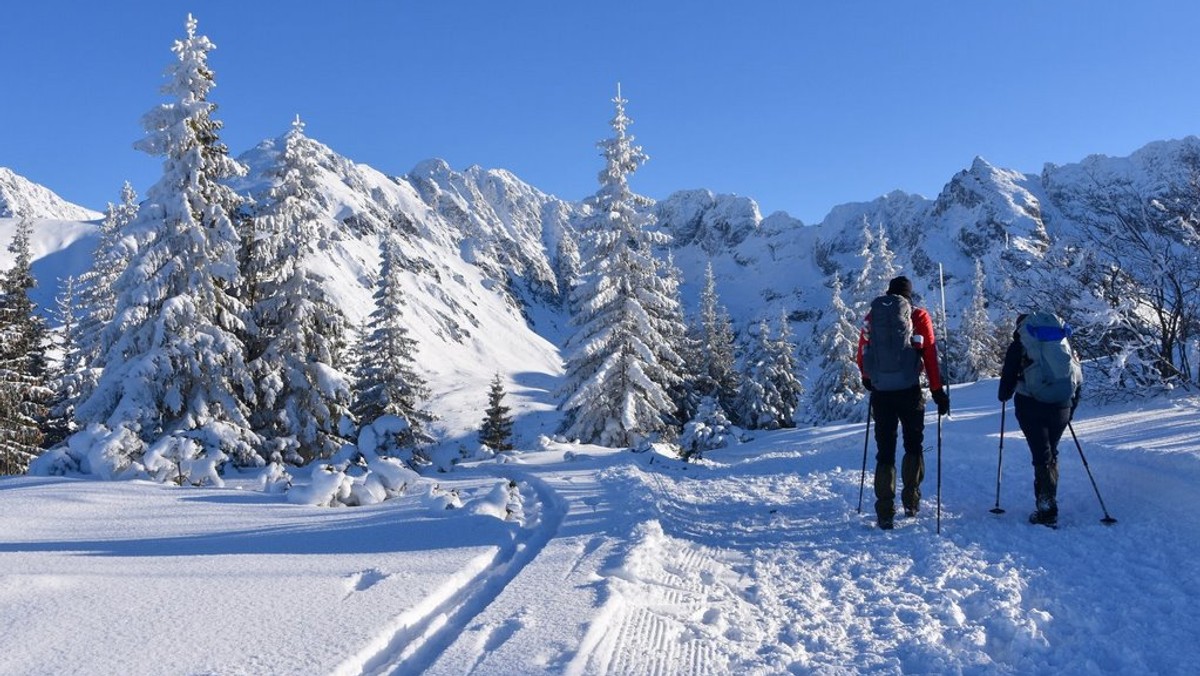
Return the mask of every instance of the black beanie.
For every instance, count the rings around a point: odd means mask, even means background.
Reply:
[[[902,296],[911,301],[912,297],[912,283],[906,276],[899,276],[890,280],[887,292],[889,294]]]

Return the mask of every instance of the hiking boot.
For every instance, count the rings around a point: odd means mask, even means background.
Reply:
[[[903,457],[901,469],[902,473],[903,488],[901,492],[901,501],[904,507],[904,514],[910,517],[915,515],[919,509],[921,494],[920,486],[924,476],[923,454],[906,452]]]
[[[890,517],[880,517],[878,520],[878,525],[880,529],[885,530],[892,530],[894,527],[894,520]]]
[[[1037,525],[1042,525],[1050,527],[1057,527],[1057,515],[1054,513],[1042,511],[1033,511],[1029,517],[1029,523]]]
[[[1057,503],[1056,498],[1058,478],[1058,469],[1056,463],[1034,466],[1035,483],[1035,500],[1036,510],[1030,517],[1030,523],[1053,526],[1057,521]]]

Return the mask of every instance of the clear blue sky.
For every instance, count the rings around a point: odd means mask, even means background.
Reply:
[[[1038,173],[1045,162],[1070,163],[1094,153],[1125,155],[1148,142],[1200,133],[1200,3],[1189,0],[1021,0],[982,2],[644,0],[599,2],[551,0],[407,1],[113,0],[85,3],[56,0],[9,0],[0,18],[0,163],[80,204],[99,210],[130,179],[141,194],[158,178],[161,162],[132,149],[143,113],[164,100],[157,90],[189,10],[218,48],[209,59],[218,81],[212,96],[234,155],[285,131],[296,113],[306,120],[308,134],[346,156],[390,174],[405,174],[420,160],[440,156],[458,170],[474,164],[505,168],[543,190],[571,200],[593,193],[601,162],[594,142],[607,136],[615,85],[621,81],[636,138],[652,158],[632,179],[634,190],[655,198],[698,187],[755,198],[765,214],[783,209],[811,224],[843,202],[870,200],[895,188],[932,197],[977,155],[1003,167]]]

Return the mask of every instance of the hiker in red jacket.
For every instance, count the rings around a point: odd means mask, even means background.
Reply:
[[[912,285],[908,277],[900,276],[890,281],[886,294],[873,300],[859,339],[857,359],[865,388],[870,392],[870,408],[876,422],[875,435],[877,450],[874,483],[878,524],[881,529],[893,528],[896,474],[895,463],[898,427],[902,428],[904,452],[901,471],[903,486],[901,498],[906,517],[916,516],[920,506],[920,484],[924,476],[923,441],[925,402],[920,377],[924,371],[939,416],[948,414],[950,407],[949,398],[941,384],[933,325],[928,311],[911,305]]]

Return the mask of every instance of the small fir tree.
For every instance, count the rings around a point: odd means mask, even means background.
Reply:
[[[796,358],[796,347],[793,340],[790,324],[786,316],[780,315],[778,326],[777,337],[768,343],[768,361],[772,365],[767,375],[773,389],[777,392],[780,405],[778,423],[783,428],[795,427],[795,415],[804,394],[804,387],[797,374],[798,366]]]
[[[572,315],[577,309],[572,301],[579,279],[581,265],[579,248],[576,242],[574,233],[564,229],[560,236],[556,247],[555,266],[555,274],[559,288],[560,306]]]
[[[367,330],[357,351],[359,359],[355,369],[355,396],[351,411],[360,425],[367,425],[385,416],[395,416],[407,423],[393,444],[399,448],[419,456],[421,446],[433,441],[424,428],[435,419],[433,415],[420,407],[420,401],[428,397],[429,393],[425,380],[417,373],[415,366],[416,341],[411,338],[404,323],[404,298],[400,262],[402,255],[394,238],[385,234],[381,243],[381,262],[380,279],[375,295],[375,309],[368,318]]]
[[[858,329],[852,312],[843,300],[840,278],[834,275],[831,285],[832,302],[830,307],[824,314],[818,332],[820,339],[819,352],[822,356],[816,382],[809,392],[809,419],[816,424],[838,420],[858,421],[864,419],[865,409],[861,403],[864,397],[859,369],[856,362]]]
[[[689,361],[685,356],[695,353],[696,347],[689,333],[681,299],[682,271],[675,265],[673,255],[669,253],[660,277],[662,305],[657,309],[657,319],[661,333],[668,342],[667,349],[660,349],[658,355],[665,368],[670,372],[668,392],[675,403],[675,409],[672,423],[679,428],[694,415],[699,399],[694,391],[697,375],[694,361]]]
[[[693,332],[699,344],[698,381],[697,387],[701,396],[712,397],[726,411],[732,411],[740,388],[739,377],[735,366],[734,345],[734,335],[728,312],[720,303],[711,261],[706,267],[705,280],[700,299],[699,325]]]
[[[895,257],[890,247],[886,232],[881,222],[876,232],[872,233],[869,221],[864,216],[863,223],[863,247],[860,254],[864,262],[853,286],[853,300],[847,304],[858,313],[865,315],[867,306],[872,299],[884,293],[890,280],[898,274],[899,269],[895,264]]]
[[[55,299],[54,317],[60,327],[56,335],[55,347],[60,359],[51,364],[49,383],[52,394],[49,402],[43,447],[50,448],[64,440],[77,429],[74,420],[74,408],[79,399],[79,390],[87,372],[83,353],[80,344],[77,298],[79,283],[72,275],[62,281],[62,289]]]
[[[513,418],[509,415],[510,407],[503,405],[503,400],[506,394],[501,376],[497,373],[491,383],[488,398],[488,405],[479,435],[480,443],[495,451],[513,450],[512,438]]]
[[[129,182],[125,182],[121,192],[121,202],[117,204],[109,203],[99,229],[99,239],[90,267],[78,280],[77,303],[80,315],[78,329],[80,353],[84,366],[100,369],[107,345],[103,344],[104,329],[113,319],[116,301],[115,292],[117,281],[127,267],[137,244],[127,229],[136,220],[139,209],[137,195]]]
[[[986,277],[981,260],[976,259],[972,303],[964,314],[958,331],[951,336],[944,362],[949,373],[950,382],[972,382],[982,378],[995,376],[999,373],[1007,343],[1003,341],[1000,332],[989,317],[985,287]]]
[[[781,330],[781,338],[775,339],[771,338],[768,323],[764,320],[759,325],[757,334],[746,351],[745,370],[736,404],[736,410],[743,425],[752,429],[775,429],[795,426],[794,418],[799,396],[802,390],[794,372],[795,364],[789,330],[785,322]]]
[[[32,273],[31,220],[21,220],[7,249],[14,258],[13,266],[0,277],[0,467],[7,475],[24,473],[32,460],[40,453],[49,400],[53,394],[46,385],[47,365],[45,350],[47,333],[45,322],[38,314],[29,293],[37,285]]]
[[[248,254],[243,282],[252,300],[253,334],[247,339],[250,349],[249,367],[257,385],[257,404],[251,416],[255,431],[264,438],[263,460],[299,463],[330,456],[346,442],[338,433],[343,417],[349,412],[350,378],[344,371],[344,337],[346,321],[341,311],[328,299],[319,276],[305,267],[321,250],[320,220],[314,206],[317,191],[315,153],[312,142],[303,135],[303,125],[297,117],[290,132],[283,137],[279,166],[272,176],[276,182],[267,196],[265,211],[257,220],[257,231]]]

